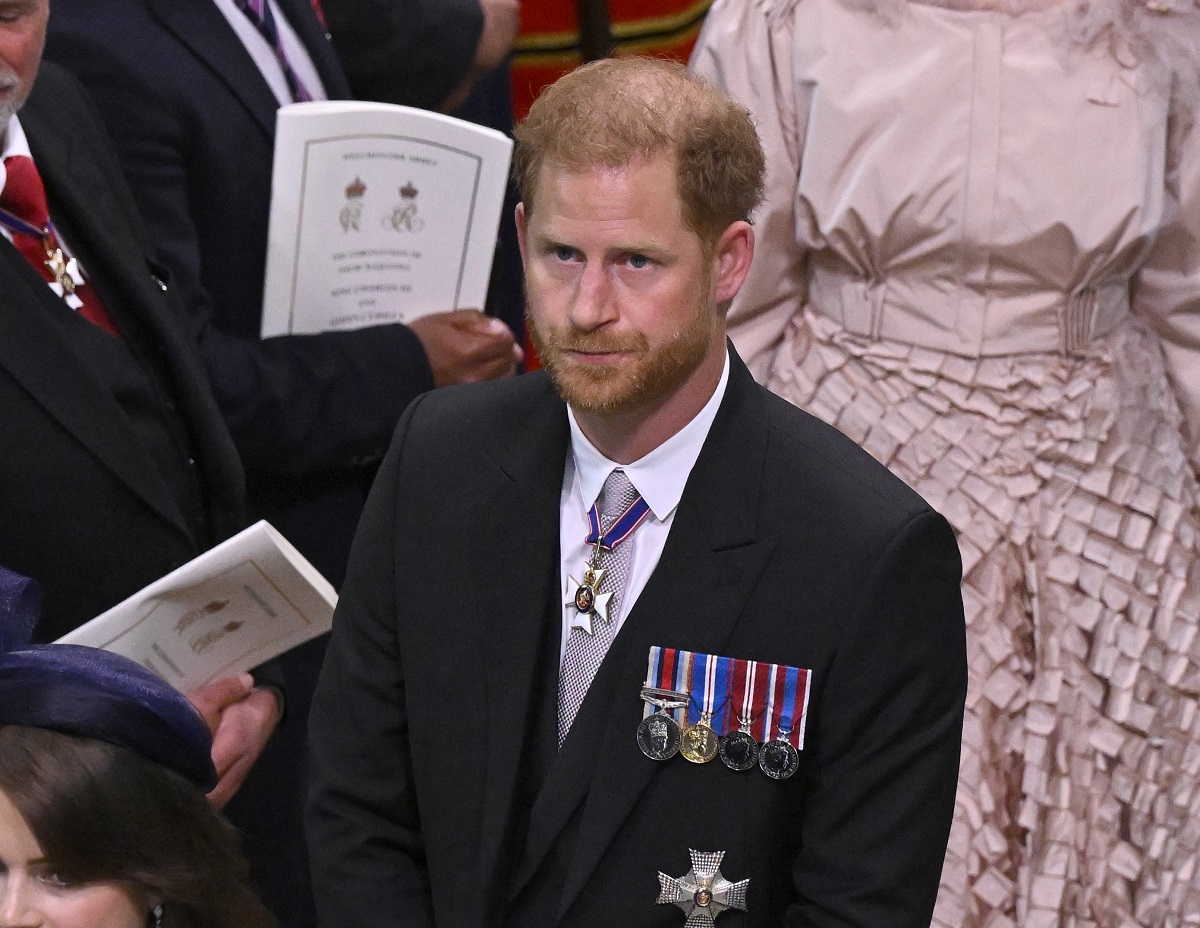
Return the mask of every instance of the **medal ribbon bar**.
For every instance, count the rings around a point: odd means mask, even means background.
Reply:
[[[697,725],[705,716],[716,734],[720,736],[739,730],[742,718],[750,721],[750,732],[762,744],[787,731],[786,740],[799,750],[803,745],[810,691],[808,669],[654,646],[650,648],[645,687],[690,694],[687,710],[677,709],[670,713],[680,725]],[[644,718],[654,713],[656,708],[647,702]]]
[[[808,682],[810,670],[780,665],[771,665],[771,675],[770,710],[766,717],[767,727],[764,731],[764,741],[780,736],[786,731],[786,740],[798,749],[802,749],[806,722],[809,692]]]

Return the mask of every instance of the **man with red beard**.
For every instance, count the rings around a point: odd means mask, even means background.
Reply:
[[[802,925],[925,928],[931,914],[952,813],[965,689],[964,637],[957,547],[945,521],[847,438],[758,387],[725,339],[725,310],[745,277],[755,248],[750,218],[762,192],[763,156],[747,112],[679,67],[647,59],[609,59],[572,72],[544,93],[518,131],[517,172],[525,200],[516,211],[528,292],[528,323],[546,370],[510,382],[444,390],[415,401],[402,419],[359,530],[311,720],[315,778],[308,823],[322,926],[649,925]]]

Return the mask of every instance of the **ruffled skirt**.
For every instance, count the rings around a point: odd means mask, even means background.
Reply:
[[[969,681],[958,794],[934,924],[948,928],[1168,928],[1200,924],[1200,545],[1198,489],[1180,438],[1181,417],[1167,381],[1157,337],[1133,319],[1080,357],[1040,354],[974,359],[854,335],[808,309],[792,326],[773,362],[770,388],[842,430],[913,487],[951,522],[958,535],[964,566],[963,592],[968,636]]]

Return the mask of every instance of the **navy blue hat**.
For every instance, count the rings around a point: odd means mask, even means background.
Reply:
[[[136,662],[110,652],[78,645],[49,644],[32,646],[0,654],[0,723],[40,728],[88,737],[123,747],[180,774],[206,792],[216,785],[217,775],[211,759],[211,734],[201,715],[182,694]]]
[[[0,566],[0,653],[28,644],[40,611],[42,596],[40,588],[35,581]]]

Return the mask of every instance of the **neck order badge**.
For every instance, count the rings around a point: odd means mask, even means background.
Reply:
[[[606,571],[599,567],[604,552],[612,552],[632,535],[650,511],[649,506],[639,494],[605,531],[601,532],[601,518],[597,503],[593,504],[588,513],[590,531],[584,542],[593,546],[592,555],[584,570],[582,582],[569,577],[570,584],[576,588],[573,598],[569,601],[586,620],[585,629],[592,635],[591,616],[596,615],[608,622],[610,603],[615,590],[599,592]]]
[[[581,584],[569,578],[576,591],[566,604],[575,606],[577,614],[572,620],[564,652],[559,681],[558,733],[561,746],[617,631],[618,619],[625,607],[624,593],[631,562],[631,547],[625,543],[649,513],[649,508],[622,469],[611,470],[604,484],[599,499],[589,512],[591,531],[585,542],[595,547]],[[604,593],[599,591],[603,581]]]
[[[31,158],[24,155],[14,155],[5,159],[5,182],[0,194],[0,224],[12,233],[13,244],[66,304],[85,318],[116,337],[120,337],[118,329],[92,287],[87,284],[76,261],[64,253],[50,218],[44,185]]]

